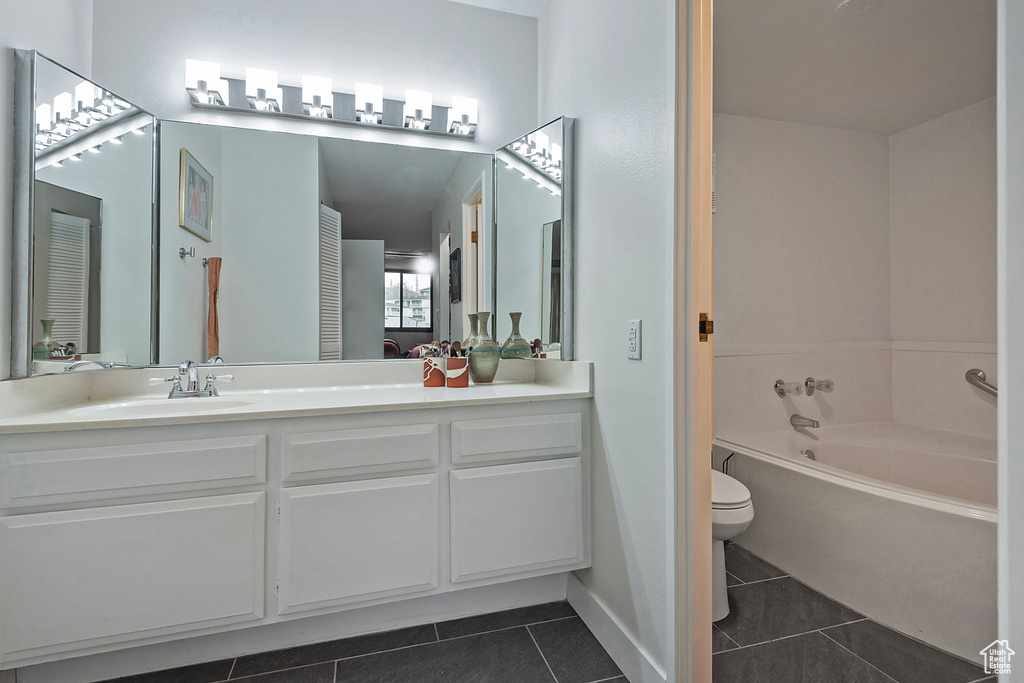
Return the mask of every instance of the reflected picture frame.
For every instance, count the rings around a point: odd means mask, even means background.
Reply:
[[[212,236],[214,201],[213,187],[214,177],[184,148],[180,149],[179,204],[178,220],[181,227],[207,242],[212,242]]]
[[[461,276],[461,248],[457,247],[450,253],[449,262],[449,285],[450,303],[456,303],[460,302],[462,297]]]

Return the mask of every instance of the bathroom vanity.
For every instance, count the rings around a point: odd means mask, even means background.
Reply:
[[[0,667],[7,668],[289,620],[586,567],[590,563],[588,443],[591,364],[523,360],[502,364],[504,381],[462,389],[425,389],[419,384],[420,362],[362,363],[318,366],[319,386],[295,386],[301,367],[235,367],[236,383],[218,398],[167,400],[162,389],[141,388],[159,369],[77,373],[71,376],[33,379],[31,399],[16,396],[25,382],[4,383],[5,405],[33,409],[0,421]],[[65,404],[44,406],[47,386],[59,382]],[[366,383],[367,373],[377,374],[385,383]]]

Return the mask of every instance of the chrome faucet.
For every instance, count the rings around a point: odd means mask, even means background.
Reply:
[[[103,369],[110,369],[115,367],[118,365],[113,362],[107,362],[92,360],[78,360],[80,361],[75,361],[65,366],[63,372],[68,373],[73,372],[82,367],[93,365]]]
[[[820,426],[818,421],[808,418],[798,414],[791,415],[790,422],[794,428],[819,428]]]
[[[155,385],[167,382],[172,382],[172,388],[168,396],[169,399],[214,397],[219,395],[214,383],[216,381],[230,382],[234,379],[233,375],[227,375],[215,376],[209,373],[206,377],[206,384],[203,389],[199,389],[199,373],[197,364],[193,361],[183,361],[178,367],[178,373],[169,378],[150,378],[149,385]],[[186,383],[183,388],[182,383],[183,376]]]

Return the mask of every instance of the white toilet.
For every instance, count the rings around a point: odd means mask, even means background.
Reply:
[[[754,512],[749,490],[740,482],[717,470],[712,470],[712,528],[713,538],[712,559],[713,621],[717,621],[726,617],[729,613],[724,547],[724,542],[733,538],[748,528],[754,517]]]

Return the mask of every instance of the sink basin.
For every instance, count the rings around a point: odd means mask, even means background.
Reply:
[[[109,419],[140,417],[163,417],[177,415],[197,415],[217,413],[252,405],[253,401],[216,397],[207,398],[157,399],[90,405],[68,411],[71,415],[84,418]]]

